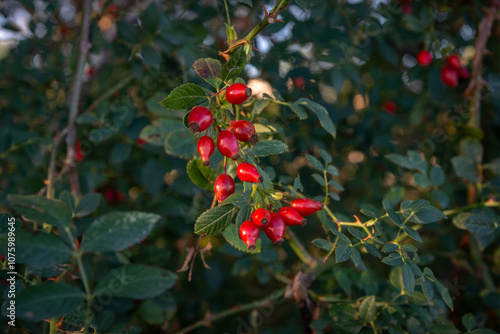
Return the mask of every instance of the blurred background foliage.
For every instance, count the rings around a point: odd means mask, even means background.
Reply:
[[[470,68],[478,26],[490,1],[335,1],[294,1],[280,15],[283,22],[269,25],[254,42],[257,49],[243,75],[257,92],[278,91],[285,100],[293,101],[305,96],[326,106],[339,131],[335,140],[322,129],[315,117],[300,122],[290,109],[271,104],[261,115],[283,130],[290,150],[286,155],[268,157],[263,165],[274,180],[286,186],[299,174],[306,194],[312,197],[323,194],[322,188],[311,176],[312,170],[304,154],[319,156],[319,148],[329,152],[341,175],[336,179],[345,189],[332,205],[334,212],[348,221],[363,208],[379,213],[383,198],[396,205],[404,199],[424,198],[443,210],[498,198],[500,111],[500,24],[494,24],[483,62],[486,87],[483,91],[480,128],[469,127],[470,103],[464,96],[467,80],[454,89],[445,86],[439,76],[447,54],[458,54],[463,65]],[[92,280],[120,263],[142,263],[160,266],[174,271],[182,266],[187,248],[197,242],[192,227],[197,216],[211,205],[212,194],[193,185],[186,174],[186,160],[166,155],[163,147],[154,143],[163,137],[140,138],[141,130],[163,119],[174,128],[184,114],[168,111],[158,104],[176,86],[189,82],[205,85],[192,69],[194,60],[204,57],[218,58],[218,52],[226,49],[224,1],[158,1],[96,0],[92,2],[89,56],[85,66],[77,132],[79,145],[78,170],[82,194],[99,191],[105,198],[96,213],[131,210],[159,213],[164,220],[142,244],[125,251],[96,257],[90,269]],[[68,101],[78,56],[82,1],[5,1],[0,4],[0,127],[0,211],[13,213],[6,200],[7,193],[30,194],[43,193],[53,140],[64,127],[68,118]],[[264,239],[262,254],[248,255],[233,249],[222,236],[205,239],[213,244],[212,254],[207,259],[210,271],[196,261],[192,282],[187,282],[187,272],[179,273],[179,280],[163,302],[116,300],[107,308],[115,314],[115,324],[133,326],[123,332],[173,332],[208,315],[264,297],[284,286],[276,277],[291,278],[302,266],[287,244],[277,249]],[[471,253],[474,237],[449,219],[419,230],[426,243],[419,246],[421,262],[432,267],[436,276],[447,282],[456,308],[443,314],[464,332],[460,320],[465,313],[473,313],[482,327],[499,328],[498,290],[486,294],[480,265],[486,265],[495,285],[499,286],[500,250],[497,239],[482,243],[485,256]],[[349,263],[332,266],[311,287],[317,292],[357,298],[371,294],[390,295],[389,266],[366,258],[367,272],[362,272]],[[287,301],[276,307],[272,315],[259,321],[258,312],[251,311],[231,316],[198,331],[205,333],[235,332],[239,325],[245,332],[274,333],[294,333],[302,331],[298,305]],[[385,159],[388,153],[405,154],[409,150],[418,150],[430,164],[442,166],[446,180],[438,186],[414,179],[412,172]],[[484,150],[476,163],[485,165],[480,180],[468,180],[451,161],[460,154],[459,143],[464,138],[479,140]],[[233,26],[241,38],[264,16],[260,1],[228,1]],[[320,260],[327,254],[309,242],[324,233],[321,223],[315,216],[299,236],[314,257]],[[416,54],[423,49],[431,50],[435,60],[425,69],[416,63]],[[56,197],[70,189],[64,177],[55,186]],[[419,332],[419,325],[407,319],[402,331]],[[58,171],[64,166],[64,147],[56,158]],[[82,218],[77,225],[82,232],[93,218]],[[33,332],[40,332],[42,325],[24,324]],[[471,203],[469,187],[480,184]],[[498,213],[491,209],[487,214],[498,224]],[[321,311],[320,319],[329,317],[327,312]],[[274,4],[263,2],[268,11]],[[322,322],[316,321],[319,334]]]

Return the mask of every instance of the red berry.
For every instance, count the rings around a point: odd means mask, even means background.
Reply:
[[[0,254],[0,262],[2,262],[6,259],[5,258],[4,256]]]
[[[201,157],[204,166],[210,166],[210,162],[209,159],[210,157],[213,153],[215,149],[215,145],[211,137],[207,136],[202,136],[198,141],[197,145],[197,149]]]
[[[244,162],[239,164],[236,171],[238,176],[241,181],[248,182],[257,183],[261,183],[263,182],[263,178],[259,173],[256,167],[249,163]]]
[[[225,130],[219,132],[217,143],[217,147],[221,154],[234,160],[238,160],[240,158],[239,151],[239,145],[237,140],[235,136],[232,132]]]
[[[232,126],[232,131],[238,140],[244,142],[251,142],[254,146],[258,141],[258,136],[256,132],[255,128],[251,122],[244,120],[243,120],[235,122]]]
[[[136,141],[137,145],[141,146],[145,144],[146,142],[145,140],[141,138],[137,138]]]
[[[311,199],[305,198],[298,198],[293,201],[292,202],[292,208],[294,208],[299,214],[303,216],[307,216],[311,215],[315,213],[323,208],[323,203]]]
[[[451,67],[452,68],[456,69],[460,69],[461,66],[460,59],[457,55],[451,55],[447,57],[446,61],[447,65]]]
[[[418,63],[422,66],[428,66],[432,61],[432,56],[430,52],[426,50],[423,50],[418,53],[417,58]]]
[[[269,211],[263,208],[258,208],[260,209],[255,210],[252,215],[252,220],[255,224],[259,226],[263,226],[267,225],[270,221],[271,219],[271,215]]]
[[[252,221],[248,220],[244,222],[243,222],[241,226],[240,225],[239,233],[241,240],[246,244],[248,249],[251,250],[255,249],[255,245],[259,235],[259,230],[258,226],[253,223]]]
[[[77,140],[75,144],[76,147],[75,152],[75,158],[77,162],[83,161],[86,155],[84,151],[82,150],[82,146],[80,142],[80,141]]]
[[[302,77],[297,77],[293,79],[293,84],[297,89],[301,89],[301,90],[305,88],[305,84],[306,82],[304,78]]]
[[[225,92],[226,99],[229,103],[238,105],[243,103],[246,99],[252,95],[252,89],[241,83],[236,83],[229,86],[226,90],[226,94]]]
[[[214,183],[214,189],[215,195],[218,201],[222,202],[228,197],[235,192],[235,185],[234,181],[232,177],[226,174],[222,174],[220,175],[219,175]]]
[[[411,15],[413,11],[412,8],[413,7],[409,4],[403,4],[401,7],[403,13],[407,15]]]
[[[447,86],[452,87],[456,87],[458,84],[458,70],[449,66],[444,66],[441,72],[441,78],[442,80]]]
[[[291,207],[285,207],[280,210],[279,214],[285,221],[288,226],[294,226],[299,225],[304,226],[307,224],[307,220],[301,216],[297,210]]]
[[[383,110],[391,114],[395,114],[397,109],[397,108],[396,104],[392,101],[386,101],[383,106]]]
[[[461,79],[468,79],[469,77],[469,72],[467,68],[465,67],[463,67],[459,69],[458,74]]]
[[[211,111],[207,108],[200,106],[198,106],[193,108],[189,114],[188,119],[189,128],[192,133],[201,132],[209,128],[213,120],[213,116]]]
[[[284,237],[286,230],[286,224],[282,217],[278,213],[272,212],[271,215],[271,221],[267,225],[263,227],[264,232],[268,237],[276,246],[280,246],[284,241]]]

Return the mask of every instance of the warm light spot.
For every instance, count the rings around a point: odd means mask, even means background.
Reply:
[[[337,91],[331,86],[325,85],[320,83],[318,87],[322,98],[325,102],[333,104],[337,101]]]
[[[267,94],[272,97],[274,96],[272,87],[268,82],[261,79],[250,79],[246,85],[252,89],[252,96],[255,96],[260,99],[262,98],[264,93]]]
[[[135,201],[137,197],[138,197],[140,193],[138,187],[131,187],[128,192],[128,194],[129,198],[133,201]]]
[[[164,180],[167,185],[172,185],[177,178],[179,177],[179,173],[176,169],[173,170],[169,172],[164,175]]]
[[[350,151],[348,155],[348,161],[351,163],[355,163],[355,164],[363,162],[365,158],[365,154],[363,152],[357,151]]]
[[[471,45],[465,47],[463,53],[462,52],[461,62],[463,66],[466,66],[469,61],[472,60],[475,54],[475,47]]]
[[[396,178],[394,174],[389,172],[387,172],[386,174],[385,172],[385,177],[383,182],[383,186],[387,187],[391,187],[392,186],[396,183]]]
[[[364,96],[360,94],[356,94],[353,99],[353,106],[356,111],[360,111],[368,107],[369,103],[369,99],[367,95]]]
[[[98,25],[100,28],[102,32],[111,28],[113,24],[113,21],[109,15],[105,15],[99,20]]]

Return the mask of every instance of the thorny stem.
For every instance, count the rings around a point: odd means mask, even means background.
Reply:
[[[269,19],[270,16],[277,16],[288,4],[290,0],[282,0],[277,2],[275,6],[264,19],[255,26],[247,35],[244,39],[247,42],[251,42],[257,35],[261,31],[268,25],[272,23]]]
[[[285,289],[280,289],[271,294],[271,296],[263,299],[251,302],[241,305],[230,308],[217,314],[212,315],[198,321],[184,328],[177,332],[177,334],[182,334],[190,332],[195,329],[200,327],[209,325],[213,322],[224,318],[241,312],[246,310],[250,310],[267,304],[277,300],[283,297]]]
[[[483,203],[478,203],[453,209],[443,211],[443,213],[447,216],[449,216],[468,211],[477,208],[485,207],[496,208],[500,207],[500,202],[485,202]]]

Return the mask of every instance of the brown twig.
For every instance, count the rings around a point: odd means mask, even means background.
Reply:
[[[91,0],[84,0],[83,7],[82,21],[81,23],[82,27],[80,40],[78,61],[77,66],[70,103],[68,126],[69,131],[66,137],[67,151],[65,164],[70,168],[70,184],[72,193],[73,193],[80,197],[81,196],[78,175],[76,168],[76,121],[82,86],[83,76],[84,69],[87,55],[90,48],[89,39],[90,20]]]
[[[480,128],[480,114],[481,92],[484,85],[484,81],[482,77],[482,71],[483,57],[487,52],[486,45],[491,33],[492,27],[494,22],[498,17],[498,12],[500,9],[500,0],[493,0],[488,8],[484,8],[485,15],[478,25],[478,36],[475,43],[475,54],[472,62],[471,79],[465,92],[465,96],[469,98],[471,102],[471,115],[469,125],[474,128]]]

